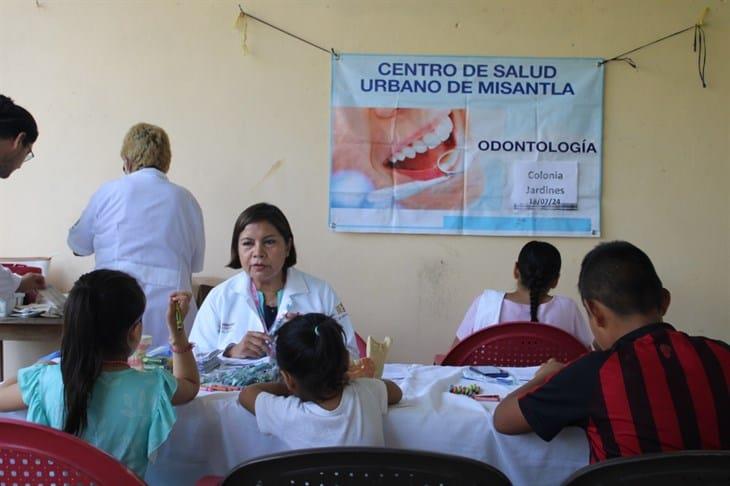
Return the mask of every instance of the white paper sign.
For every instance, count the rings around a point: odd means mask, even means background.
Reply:
[[[513,209],[542,209],[577,210],[578,167],[576,161],[541,161],[539,162],[522,162],[513,164],[513,186],[511,196],[511,202]]]

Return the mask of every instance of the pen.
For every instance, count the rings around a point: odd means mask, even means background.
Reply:
[[[478,401],[499,402],[501,399],[499,395],[491,395],[484,394],[480,395],[474,395],[473,398]]]
[[[182,312],[180,306],[180,304],[177,300],[175,303],[175,312],[176,326],[178,331],[184,330],[183,329],[183,323]]]

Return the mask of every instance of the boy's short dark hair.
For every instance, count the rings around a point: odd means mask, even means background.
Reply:
[[[581,265],[578,287],[582,300],[597,300],[617,314],[624,316],[639,313],[645,313],[662,308],[663,286],[649,257],[640,249],[626,241],[614,241],[600,244],[585,256]]]

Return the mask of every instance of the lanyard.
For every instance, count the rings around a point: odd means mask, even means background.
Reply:
[[[263,293],[257,290],[254,284],[253,280],[251,280],[249,289],[250,295],[255,305],[260,318],[262,324],[266,333],[268,333],[268,327],[266,323],[264,305],[265,307],[265,297]],[[282,298],[283,293],[283,289],[277,290],[277,311],[280,306]],[[276,323],[276,319],[271,325],[272,329]]]

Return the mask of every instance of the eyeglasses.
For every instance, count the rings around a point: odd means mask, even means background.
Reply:
[[[31,149],[25,157],[23,161],[24,163],[29,161],[30,160],[34,158],[34,154]]]

